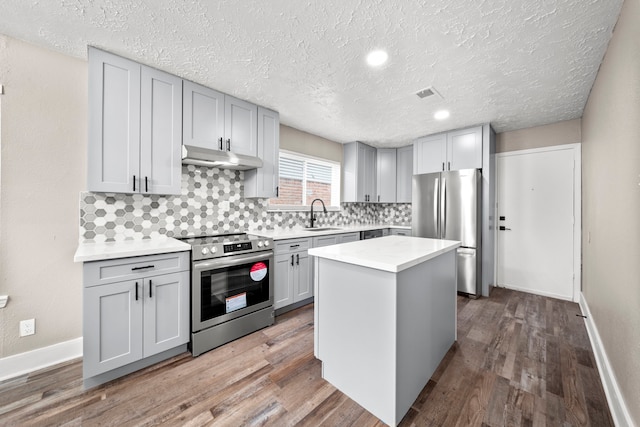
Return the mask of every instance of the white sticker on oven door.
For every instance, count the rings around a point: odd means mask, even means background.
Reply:
[[[226,298],[226,314],[236,310],[243,308],[247,306],[246,292]]]
[[[257,262],[251,267],[250,271],[250,275],[251,279],[257,282],[261,281],[266,277],[267,273],[267,267],[265,263],[261,262]]]

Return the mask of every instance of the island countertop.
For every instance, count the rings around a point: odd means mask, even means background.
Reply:
[[[378,238],[309,249],[309,255],[395,273],[402,271],[454,249],[460,246],[460,242],[448,240],[423,238],[404,236],[386,236]]]

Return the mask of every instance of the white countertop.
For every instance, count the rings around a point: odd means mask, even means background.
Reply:
[[[384,224],[372,224],[368,225],[348,226],[327,226],[332,228],[330,230],[314,231],[309,231],[302,228],[298,228],[282,230],[249,230],[248,233],[273,239],[274,241],[279,240],[313,237],[318,236],[331,235],[372,230],[387,228],[391,228],[411,230],[411,226],[403,226]],[[325,226],[319,226],[318,228],[324,228]]]
[[[80,243],[74,256],[74,262],[86,262],[140,256],[167,253],[187,251],[191,250],[191,245],[176,239],[168,237],[158,237],[154,238],[141,240],[129,240],[113,242],[91,243]]]
[[[315,256],[370,268],[397,273],[459,247],[461,242],[455,241],[423,238],[404,236],[386,236],[384,237],[341,244],[309,249],[309,255]]]

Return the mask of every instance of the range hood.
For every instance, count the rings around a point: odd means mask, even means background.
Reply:
[[[225,151],[210,149],[188,145],[182,145],[182,164],[190,164],[209,167],[215,167],[227,169],[244,170],[254,169],[262,167],[263,163],[261,159],[257,157],[239,154]]]

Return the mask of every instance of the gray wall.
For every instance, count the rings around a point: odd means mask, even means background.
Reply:
[[[496,152],[505,152],[559,145],[577,143],[581,143],[581,121],[580,118],[556,123],[497,134],[496,139]]]
[[[86,187],[87,83],[87,62],[29,45],[0,35],[0,83],[4,85],[4,95],[0,95],[1,130],[0,139],[0,294],[11,296],[7,307],[0,309],[0,358],[76,338],[82,335],[81,266],[72,262],[78,239],[78,214],[79,192]],[[19,320],[36,318],[36,335],[19,338]]]
[[[640,168],[640,0],[626,0],[609,46],[586,105],[582,121],[583,163],[583,292],[628,408],[636,424],[640,425]]]

